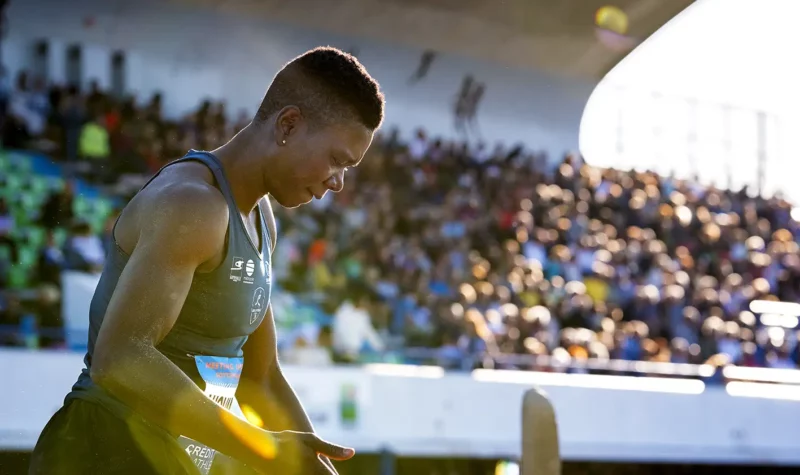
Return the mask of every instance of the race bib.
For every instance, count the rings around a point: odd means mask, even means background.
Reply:
[[[200,375],[205,383],[204,394],[225,408],[230,410],[235,400],[235,393],[240,379],[243,366],[243,358],[231,358],[208,356],[194,356],[195,362]],[[205,445],[181,435],[178,440],[203,475],[209,474],[215,455],[216,451]]]

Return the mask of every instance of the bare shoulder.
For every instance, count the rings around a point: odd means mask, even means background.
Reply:
[[[171,173],[155,180],[137,196],[131,223],[138,232],[135,247],[150,246],[158,246],[160,254],[169,254],[177,259],[198,259],[202,262],[213,257],[224,245],[228,225],[229,213],[227,202],[221,192],[201,175],[195,173],[191,170],[181,170],[182,173]]]
[[[276,224],[274,215],[269,197],[267,195],[261,199],[262,208],[265,220],[267,225],[271,246],[271,252],[274,252],[277,240],[277,235]]]
[[[224,248],[229,216],[227,201],[200,170],[176,165],[174,172],[162,173],[133,199],[120,217],[115,235],[119,244],[129,255],[112,296],[98,338],[95,356],[107,367],[113,367],[115,349],[137,340],[155,344],[161,341],[175,323],[197,272],[212,266]],[[132,239],[125,248],[120,239]],[[93,363],[93,371],[98,371]]]

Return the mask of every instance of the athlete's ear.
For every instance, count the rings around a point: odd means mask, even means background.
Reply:
[[[292,136],[296,135],[299,127],[303,121],[303,118],[299,108],[295,106],[286,106],[277,115],[275,126],[275,136],[276,140],[279,145],[286,145]]]

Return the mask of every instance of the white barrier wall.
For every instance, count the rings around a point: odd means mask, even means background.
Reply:
[[[61,273],[62,293],[62,316],[64,323],[65,337],[67,345],[71,348],[78,348],[85,349],[87,344],[87,333],[90,325],[89,316],[90,304],[101,275],[72,271],[65,271]]]
[[[371,452],[386,448],[404,455],[452,455],[476,457],[519,457],[521,436],[521,400],[525,389],[536,383],[548,393],[556,409],[563,455],[566,460],[640,460],[682,462],[730,462],[800,464],[800,387],[783,385],[783,395],[773,389],[760,397],[731,396],[754,393],[756,386],[746,390],[707,386],[698,381],[542,373],[480,372],[460,375],[444,373],[441,369],[378,365],[361,368],[286,368],[286,372],[322,436]],[[0,364],[5,369],[4,386],[0,393],[0,449],[30,450],[45,422],[58,407],[82,367],[82,354],[0,350]],[[343,395],[347,386],[354,395],[353,405]],[[778,396],[796,401],[767,399]]]

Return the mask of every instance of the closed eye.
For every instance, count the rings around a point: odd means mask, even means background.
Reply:
[[[343,172],[343,173],[349,171],[347,170],[352,167],[349,166],[346,166],[341,163],[334,157],[332,157],[331,161],[332,161],[333,166],[342,168]]]

